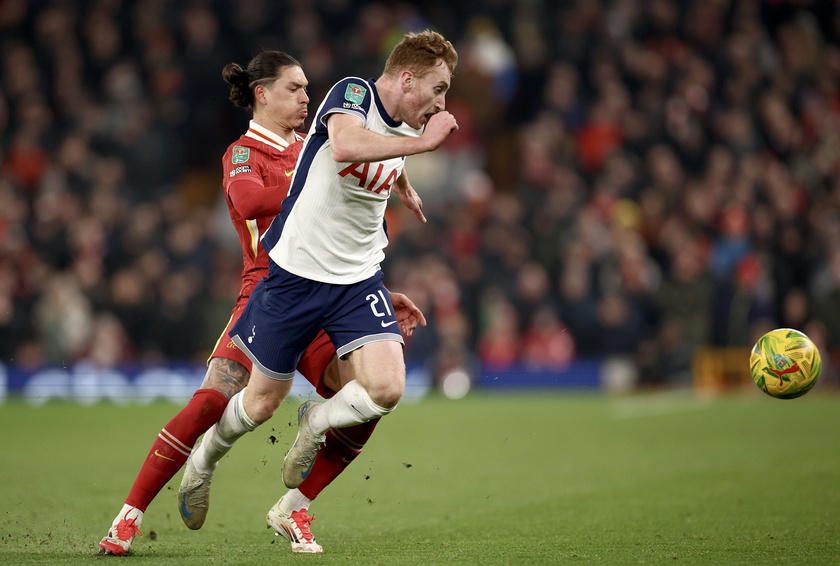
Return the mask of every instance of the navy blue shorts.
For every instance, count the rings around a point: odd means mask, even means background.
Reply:
[[[383,275],[381,271],[365,281],[348,285],[322,283],[294,275],[272,263],[269,275],[256,285],[241,316],[229,333],[233,341],[264,374],[273,379],[284,380],[293,379],[298,362],[304,351],[322,328],[327,332],[341,358],[367,343],[388,340],[404,343],[395,316],[389,293],[383,284]]]

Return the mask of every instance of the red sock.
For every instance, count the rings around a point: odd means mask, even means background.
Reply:
[[[310,473],[298,488],[304,496],[313,500],[359,455],[380,419],[376,418],[368,422],[350,427],[329,430],[326,434],[326,441],[324,445],[318,452]]]
[[[185,463],[197,439],[221,418],[228,401],[221,392],[211,389],[201,389],[196,392],[188,403],[161,431],[155,440],[147,457],[141,467],[127,498],[126,503],[145,512],[147,507],[160,491]]]

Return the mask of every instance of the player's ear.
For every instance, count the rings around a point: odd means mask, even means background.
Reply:
[[[404,70],[400,76],[400,80],[403,92],[410,92],[414,86],[416,81],[416,77],[412,71],[408,70]]]
[[[257,102],[263,105],[267,104],[266,89],[265,85],[257,85],[254,89],[254,97]]]

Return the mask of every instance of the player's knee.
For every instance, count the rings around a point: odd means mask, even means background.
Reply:
[[[282,400],[272,396],[252,396],[250,399],[246,398],[246,402],[244,408],[249,418],[258,424],[261,424],[269,420],[280,405]]]
[[[382,383],[370,389],[368,393],[374,403],[386,409],[391,409],[397,406],[403,395],[404,391],[404,380],[397,379],[393,379]]]
[[[274,415],[274,410],[266,404],[258,403],[259,404],[254,404],[249,407],[246,407],[246,411],[249,417],[257,424],[261,424],[269,420]]]

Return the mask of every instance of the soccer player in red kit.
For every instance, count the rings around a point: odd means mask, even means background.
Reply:
[[[160,431],[140,469],[122,508],[99,545],[106,554],[123,555],[129,552],[134,537],[139,535],[144,512],[159,492],[186,462],[198,438],[219,420],[229,400],[248,383],[252,363],[230,339],[227,333],[240,315],[255,285],[267,274],[268,258],[258,241],[281,208],[282,199],[287,195],[303,140],[298,132],[308,115],[307,79],[299,63],[289,55],[275,51],[266,51],[253,58],[245,70],[234,62],[224,66],[223,77],[231,85],[230,99],[234,104],[253,112],[248,131],[229,147],[223,158],[223,187],[231,218],[239,236],[243,254],[243,268],[241,289],[228,324],[212,352],[204,380],[187,405]],[[352,430],[344,429],[340,437],[329,435],[307,480],[298,489],[311,501],[357,456],[377,424],[371,421]],[[330,397],[335,393],[329,385],[340,370],[331,341],[322,330],[309,347],[297,366],[300,373],[315,386],[321,396]],[[308,527],[310,519],[303,508],[290,513],[287,519],[290,529],[298,540],[290,539],[294,550],[301,552],[321,552]],[[425,320],[418,308],[403,295],[391,293],[401,330],[408,335]],[[207,516],[207,497],[199,503],[179,498],[182,518],[190,529],[199,529]],[[213,470],[206,470],[194,479],[202,484],[197,491],[208,490]],[[418,199],[402,200],[422,219]]]

